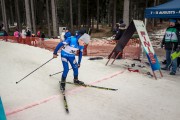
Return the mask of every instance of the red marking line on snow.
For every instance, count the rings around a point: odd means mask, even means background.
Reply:
[[[119,71],[113,74],[103,78],[99,80],[94,81],[96,82],[89,83],[89,85],[93,85],[103,81],[107,80],[116,76],[120,74],[124,73],[125,69],[124,71]],[[76,88],[74,88],[72,89],[67,91],[67,95],[69,95],[73,93],[81,90],[87,87],[80,86]]]
[[[25,110],[39,105],[45,103],[54,99],[58,97],[59,97],[59,93],[58,95],[54,95],[50,97],[36,102],[26,105],[22,107],[17,108],[17,109],[13,110],[9,111],[11,110],[6,111],[6,116],[7,116],[20,112]],[[119,71],[115,73],[105,77],[92,83],[90,83],[91,85],[104,81],[114,77],[120,74],[124,73],[125,69],[124,71]],[[73,93],[81,90],[85,88],[85,87],[80,86],[75,88],[74,88],[70,90],[67,90],[66,95],[69,95]]]
[[[35,102],[22,107],[20,107],[14,110],[10,111],[11,110],[7,111],[6,112],[6,116],[20,112],[26,109],[28,109],[34,107],[43,103],[45,103],[49,101],[58,97],[60,95],[55,95],[53,96],[52,96],[48,98],[44,99],[40,101]]]

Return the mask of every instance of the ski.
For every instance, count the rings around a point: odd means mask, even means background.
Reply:
[[[71,82],[66,82],[67,84],[71,84],[85,87],[93,87],[94,88],[108,90],[117,91],[118,89],[109,88],[97,86],[92,85],[88,84],[82,84],[82,85]]]
[[[61,82],[59,80],[60,88],[60,89],[62,93],[63,97],[64,105],[66,112],[66,113],[70,113],[69,112],[68,106],[66,98],[65,91],[64,89],[61,89]]]
[[[65,109],[68,114],[69,112],[68,106],[65,94],[65,91],[63,90],[61,90],[63,96],[64,104]]]

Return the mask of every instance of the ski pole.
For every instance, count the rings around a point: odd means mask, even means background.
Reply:
[[[64,72],[62,71],[52,74],[49,75],[50,77],[57,74]],[[73,68],[68,69],[71,70]]]
[[[21,81],[27,77],[40,68],[49,62],[53,59],[55,58],[52,58],[37,68],[27,75],[20,80],[15,83],[17,84]]]

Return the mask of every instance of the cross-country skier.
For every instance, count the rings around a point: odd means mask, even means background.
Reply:
[[[80,67],[80,65],[83,53],[84,45],[88,44],[90,40],[90,36],[84,32],[86,31],[84,30],[80,30],[79,33],[82,36],[78,39],[77,37],[73,36],[69,37],[63,41],[58,44],[55,49],[53,54],[53,58],[57,58],[57,53],[60,48],[62,48],[61,53],[61,59],[63,66],[63,72],[60,84],[60,89],[64,91],[65,90],[65,86],[66,78],[69,70],[68,61],[71,65],[74,73],[74,83],[79,84],[84,84],[84,82],[78,80],[78,67]],[[78,64],[76,61],[75,58],[76,53],[79,50]]]

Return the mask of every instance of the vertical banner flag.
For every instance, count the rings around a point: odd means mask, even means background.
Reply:
[[[160,70],[160,65],[156,55],[153,48],[148,35],[144,24],[143,21],[137,20],[133,20],[135,26],[137,31],[142,44],[145,52],[146,54],[150,64],[153,71],[158,70]]]

